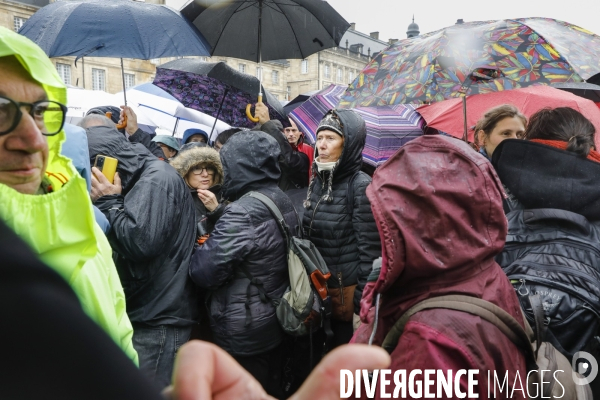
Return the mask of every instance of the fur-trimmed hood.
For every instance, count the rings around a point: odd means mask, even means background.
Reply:
[[[222,184],[224,175],[219,153],[211,147],[194,147],[193,148],[180,152],[170,163],[182,177],[185,177],[190,170],[197,165],[205,163],[214,168],[216,172],[215,175],[213,185]]]

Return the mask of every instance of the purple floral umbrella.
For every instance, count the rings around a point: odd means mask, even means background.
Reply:
[[[256,125],[246,117],[245,109],[247,104],[256,102],[256,94],[260,85],[259,80],[251,75],[245,74],[233,69],[223,62],[217,63],[201,62],[195,59],[180,59],[165,64],[157,68],[157,73],[153,83],[166,91],[178,100],[185,106],[205,113],[236,127],[252,128]],[[263,88],[264,97],[263,102],[268,108],[271,119],[279,120],[285,127],[289,125],[281,104],[276,98]]]

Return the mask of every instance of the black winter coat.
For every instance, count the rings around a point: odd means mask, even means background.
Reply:
[[[366,133],[365,123],[359,115],[349,110],[335,110],[343,125],[344,147],[337,166],[330,172],[317,172],[317,164],[313,163],[313,179],[309,187],[308,196],[309,203],[304,212],[302,226],[305,237],[311,240],[321,253],[332,275],[327,285],[335,288],[340,287],[340,281],[343,286],[358,284],[354,297],[355,314],[359,314],[361,296],[374,260],[381,256],[381,245],[379,235],[369,201],[366,195],[366,187],[372,182],[369,176],[359,172],[362,164],[362,151],[365,145]],[[352,179],[353,207],[348,207],[348,185]]]
[[[295,149],[288,141],[282,131],[283,127],[280,121],[274,120],[270,120],[261,126],[260,130],[267,133],[277,141],[280,147],[281,153],[279,159],[281,171],[281,175],[278,186],[284,191],[295,189],[304,188],[308,186],[308,176],[309,160],[307,155]]]
[[[119,162],[117,169],[122,181],[123,191],[121,195],[103,196],[94,203],[106,216],[112,227],[107,237],[115,253],[115,262],[126,296],[127,312],[131,321],[152,326],[162,325],[191,326],[197,317],[197,291],[188,275],[195,237],[195,212],[192,198],[185,183],[173,167],[153,156],[140,144],[128,142],[115,128],[99,127],[87,128],[90,156],[92,160],[98,153],[116,158]]]
[[[108,399],[115,400],[157,400],[164,399],[109,336],[84,313],[77,297],[66,281],[52,269],[41,262],[28,246],[0,221],[0,300],[3,305],[0,309],[0,319],[3,324],[0,337],[3,343],[27,343],[26,346],[9,345],[4,348],[2,354],[2,362],[11,368],[4,368],[0,378],[3,399],[38,400]],[[30,380],[35,376],[35,384]]]
[[[277,186],[280,173],[278,159],[280,152],[277,142],[263,132],[247,131],[233,136],[220,151],[225,177],[222,192],[224,198],[232,201],[217,222],[211,236],[194,254],[190,270],[191,277],[199,287],[212,290],[208,300],[210,322],[216,344],[235,356],[247,356],[265,353],[279,345],[285,336],[275,315],[275,309],[270,301],[261,299],[256,285],[252,284],[245,274],[244,269],[261,284],[270,299],[281,298],[289,283],[286,246],[278,224],[265,205],[257,199],[242,196],[251,191],[258,191],[268,196],[278,205],[290,229],[297,230],[298,222],[292,203]]]

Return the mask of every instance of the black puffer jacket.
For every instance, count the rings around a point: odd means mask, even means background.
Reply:
[[[277,186],[280,174],[278,159],[280,152],[277,142],[264,132],[248,131],[234,135],[223,147],[220,152],[225,178],[222,190],[223,197],[233,202],[227,206],[210,237],[194,254],[190,271],[193,280],[199,287],[212,290],[208,301],[210,322],[216,343],[232,355],[246,356],[264,353],[278,346],[284,335],[276,318],[274,306],[268,300],[262,302],[256,285],[252,285],[244,273],[244,269],[262,284],[269,298],[274,299],[281,298],[289,282],[287,267],[287,252],[282,234],[276,221],[263,203],[254,198],[241,196],[251,191],[259,191],[272,199],[280,209],[290,229],[296,230],[298,226],[296,215],[291,201]],[[249,310],[244,306],[248,300]],[[249,324],[246,320],[249,311]]]
[[[127,312],[132,322],[155,326],[165,324],[179,326],[191,326],[197,317],[197,303],[196,290],[188,275],[189,264],[191,259],[195,234],[194,205],[187,186],[174,168],[150,154],[148,150],[140,144],[128,142],[115,128],[101,127],[87,128],[90,156],[93,160],[97,154],[104,154],[115,158],[119,161],[117,169],[122,181],[123,191],[121,195],[103,196],[94,203],[106,216],[112,227],[107,237],[116,255],[115,262],[126,296]]]
[[[534,142],[519,140],[505,140],[494,151],[492,162],[501,180],[511,194],[510,211],[507,215],[509,223],[505,249],[496,259],[510,279],[519,280],[517,293],[527,316],[532,318],[531,308],[526,296],[533,293],[539,294],[543,304],[548,326],[547,338],[562,353],[570,359],[576,351],[582,350],[592,337],[596,335],[600,322],[600,211],[600,164],[580,157],[573,153]]]
[[[308,190],[308,200],[305,205],[302,227],[306,238],[310,239],[319,250],[332,274],[327,285],[335,288],[340,287],[340,279],[343,286],[358,284],[354,298],[355,314],[359,313],[359,305],[363,290],[374,260],[382,255],[379,235],[365,188],[372,182],[369,176],[359,172],[362,164],[362,151],[365,145],[366,133],[365,123],[359,115],[349,110],[334,110],[343,125],[344,147],[338,163],[331,172],[318,172],[316,163],[313,164],[313,178]],[[348,187],[351,178],[353,182],[352,214],[349,210],[347,196],[349,192]]]

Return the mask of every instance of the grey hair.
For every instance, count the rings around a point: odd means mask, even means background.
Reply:
[[[97,114],[89,114],[82,119],[77,125],[85,129],[90,127],[97,126],[104,126],[114,128],[115,126],[112,120],[103,115]]]

